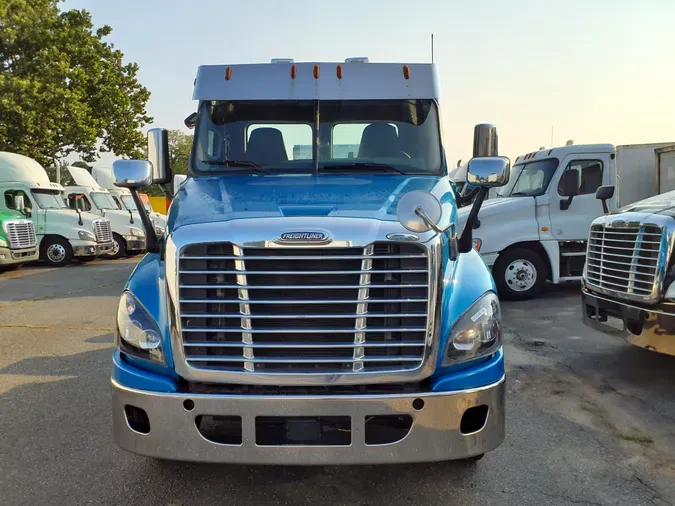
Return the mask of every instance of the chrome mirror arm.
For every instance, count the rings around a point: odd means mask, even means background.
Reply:
[[[439,228],[435,222],[429,218],[429,217],[421,207],[417,207],[415,210],[415,214],[421,218],[426,224],[428,226],[437,233],[440,234],[445,233],[450,227],[450,225],[444,228]]]

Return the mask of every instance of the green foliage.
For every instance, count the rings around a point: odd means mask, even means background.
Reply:
[[[179,130],[170,130],[168,135],[169,137],[170,164],[173,174],[187,174],[187,172],[193,139],[193,135],[184,133]]]
[[[0,0],[0,150],[20,153],[35,159],[43,165],[51,165],[55,160],[76,151],[88,162],[95,161],[98,152],[113,152],[122,157],[143,157],[145,141],[141,128],[153,119],[146,115],[146,106],[151,93],[137,81],[138,64],[134,63],[123,64],[123,53],[103,40],[113,30],[107,25],[94,30],[90,14],[85,10],[59,11],[59,0]]]

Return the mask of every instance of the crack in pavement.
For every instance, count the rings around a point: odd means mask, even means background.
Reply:
[[[650,501],[654,504],[658,504],[654,501],[657,499],[667,505],[672,506],[673,504],[664,498],[659,491],[654,488],[654,487],[644,480],[639,476],[637,470],[631,466],[633,473],[634,478],[647,490],[653,495]]]
[[[576,499],[566,495],[550,493],[539,490],[535,490],[535,492],[547,497],[552,498],[562,499],[568,501],[573,504],[580,504],[598,506],[602,506],[602,503],[583,499]]]

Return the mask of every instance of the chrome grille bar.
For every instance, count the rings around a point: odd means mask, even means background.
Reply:
[[[246,344],[243,349],[243,357],[246,359],[244,363],[244,370],[252,372],[255,370],[255,364],[250,360],[254,358],[254,352],[252,346],[246,346],[253,343],[253,336],[251,330],[250,306],[248,302],[249,298],[248,293],[248,289],[239,287],[238,290],[238,296],[241,301],[239,305],[241,315],[241,328],[236,332],[241,332],[242,338],[242,342]],[[240,258],[234,261],[235,269],[241,273],[236,276],[237,285],[244,286],[248,285],[246,274],[245,263],[243,259],[243,250],[239,247],[233,245],[234,258]]]
[[[355,324],[354,344],[353,357],[354,361],[352,367],[352,372],[359,372],[363,370],[364,366],[363,358],[365,357],[365,349],[363,346],[366,340],[366,330],[367,320],[366,316],[370,286],[372,264],[373,259],[368,257],[373,255],[374,249],[374,245],[369,245],[364,250],[364,255],[361,262],[361,272],[359,282],[358,298],[360,302],[357,305]]]
[[[20,249],[35,248],[37,245],[36,237],[32,221],[28,220],[5,221],[5,231],[6,231],[10,249]]]

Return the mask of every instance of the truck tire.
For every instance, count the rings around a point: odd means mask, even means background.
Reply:
[[[548,272],[546,264],[542,258],[534,251],[523,248],[517,248],[506,251],[499,256],[494,264],[493,275],[500,297],[509,300],[526,300],[537,296],[542,290],[546,282]]]
[[[113,232],[113,248],[112,252],[108,253],[108,258],[117,259],[122,258],[120,257],[126,256],[126,242],[124,238],[117,234]]]
[[[62,267],[70,264],[73,258],[73,252],[72,247],[68,241],[59,237],[48,238],[43,239],[40,246],[40,257],[46,265],[53,267]]]

